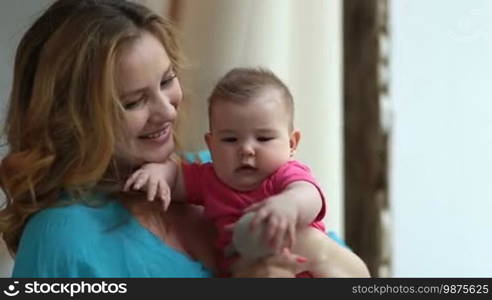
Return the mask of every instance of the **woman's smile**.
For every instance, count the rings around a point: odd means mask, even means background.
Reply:
[[[149,140],[155,142],[159,142],[159,143],[167,141],[171,135],[172,130],[172,126],[171,123],[167,123],[164,127],[158,130],[151,132],[151,133],[139,136],[140,139]]]

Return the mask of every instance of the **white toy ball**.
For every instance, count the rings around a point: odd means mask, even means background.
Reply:
[[[257,259],[274,254],[274,250],[268,247],[263,239],[263,234],[265,230],[264,226],[259,225],[252,233],[250,227],[251,222],[256,212],[249,212],[241,217],[236,223],[234,227],[232,241],[234,246],[236,250],[242,257],[252,259]]]

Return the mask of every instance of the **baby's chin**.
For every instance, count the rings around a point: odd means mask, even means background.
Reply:
[[[257,182],[259,181],[250,182],[246,181],[245,182],[231,181],[233,182],[228,182],[228,186],[238,191],[242,192],[246,192],[254,190],[260,186],[261,185],[261,181]]]

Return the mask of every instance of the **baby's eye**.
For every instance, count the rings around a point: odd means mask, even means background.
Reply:
[[[237,141],[237,138],[233,137],[225,137],[227,138],[222,138],[221,141],[224,142],[229,143],[233,143]]]
[[[272,137],[259,137],[256,139],[260,142],[265,142],[275,139]]]

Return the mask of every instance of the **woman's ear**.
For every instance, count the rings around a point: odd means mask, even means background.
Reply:
[[[301,136],[301,134],[299,130],[295,130],[291,133],[289,141],[290,147],[290,156],[292,157],[294,155],[300,140]]]

